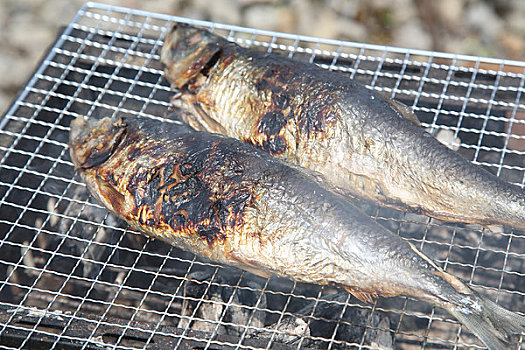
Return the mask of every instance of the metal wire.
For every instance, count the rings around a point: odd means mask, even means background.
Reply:
[[[0,345],[13,350],[31,346],[55,349],[72,344],[83,349],[99,346],[114,349],[192,348],[213,349],[300,349],[313,348],[340,349],[478,349],[484,346],[466,329],[442,311],[406,298],[381,299],[372,305],[363,304],[339,289],[301,284],[278,278],[264,279],[242,271],[212,263],[131,231],[88,196],[84,184],[75,179],[67,145],[69,122],[79,116],[126,115],[162,119],[170,105],[171,90],[158,59],[164,36],[175,21],[206,27],[242,45],[312,63],[347,76],[399,100],[412,107],[429,132],[473,162],[522,187],[525,181],[525,62],[520,62],[338,41],[231,26],[92,3],[87,3],[63,32],[13,105],[0,122],[0,331]],[[363,206],[373,218],[417,245],[448,271],[468,281],[470,285],[508,309],[521,313],[525,294],[525,234],[502,226],[488,230],[475,225],[449,224],[420,216],[377,207]]]

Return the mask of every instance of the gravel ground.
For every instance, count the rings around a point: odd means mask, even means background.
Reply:
[[[151,11],[264,29],[346,40],[475,55],[525,60],[525,0],[443,0],[439,1],[425,0],[246,0],[164,0],[132,1],[113,0],[101,2]],[[2,0],[0,6],[0,114],[4,111],[31,74],[49,45],[53,43],[60,26],[68,24],[85,1],[79,0]]]

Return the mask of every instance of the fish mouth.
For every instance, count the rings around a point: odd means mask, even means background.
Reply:
[[[88,169],[99,165],[103,163],[110,157],[121,142],[125,134],[125,123],[122,118],[110,118],[106,117],[102,119],[86,119],[81,116],[72,121],[70,127],[70,137],[69,144],[71,157],[76,169]]]

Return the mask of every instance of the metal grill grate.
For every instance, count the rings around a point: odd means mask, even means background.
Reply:
[[[88,3],[61,35],[12,107],[0,122],[0,340],[5,348],[104,348],[257,349],[361,348],[366,349],[477,349],[483,347],[473,335],[442,311],[406,298],[379,299],[374,305],[365,305],[339,289],[301,284],[279,278],[264,279],[235,269],[211,263],[128,230],[126,226],[89,198],[85,186],[75,178],[67,147],[69,124],[77,116],[97,117],[117,114],[161,119],[169,106],[170,88],[163,76],[158,53],[167,31],[176,20],[210,28],[242,45],[250,46],[318,64],[343,73],[412,107],[429,131],[469,159],[506,180],[523,186],[525,179],[525,101],[524,93],[525,63],[344,42],[255,30]],[[524,312],[525,280],[525,234],[498,226],[491,231],[475,225],[445,224],[425,217],[362,204],[368,213],[388,228],[415,243],[450,272],[466,280],[480,292],[513,311]]]

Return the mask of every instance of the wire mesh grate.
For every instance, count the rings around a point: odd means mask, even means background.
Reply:
[[[347,349],[478,349],[484,347],[475,337],[444,312],[417,301],[403,298],[380,299],[375,304],[364,304],[340,289],[302,284],[274,277],[266,279],[229,267],[215,264],[128,230],[125,225],[90,198],[84,185],[75,177],[67,145],[69,123],[78,116],[98,117],[118,114],[162,119],[169,107],[171,93],[158,59],[164,36],[174,22],[184,22],[209,28],[240,44],[310,62],[341,73],[412,107],[429,132],[469,159],[510,182],[523,186],[525,170],[525,63],[353,43],[256,30],[88,3],[61,35],[14,104],[0,122],[0,340],[4,347],[15,349],[27,347],[141,349],[169,348],[192,349]],[[502,226],[489,230],[476,225],[443,223],[426,217],[363,204],[363,208],[377,221],[414,243],[447,270],[508,309],[522,313],[525,293],[525,234]]]

